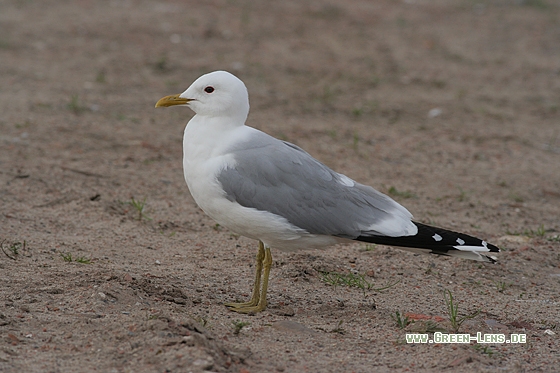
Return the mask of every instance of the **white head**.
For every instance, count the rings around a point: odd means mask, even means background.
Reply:
[[[156,103],[156,107],[165,107],[177,105],[188,105],[197,115],[213,117],[227,117],[239,120],[244,123],[247,117],[249,110],[248,92],[243,82],[231,73],[224,71],[216,71],[204,75],[195,80],[187,90],[180,94],[163,97]]]

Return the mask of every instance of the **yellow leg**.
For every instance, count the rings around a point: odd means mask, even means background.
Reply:
[[[263,311],[267,305],[266,297],[267,293],[269,275],[272,263],[272,258],[270,248],[265,248],[263,243],[259,240],[259,248],[256,259],[255,283],[254,284],[252,297],[249,302],[239,303],[230,303],[224,304],[232,311],[240,313],[254,313]],[[262,292],[261,289],[261,274],[262,276]],[[263,271],[263,266],[264,268],[264,274]]]
[[[261,294],[259,302],[257,307],[258,309],[254,312],[260,312],[265,310],[267,306],[267,293],[269,277],[272,264],[272,257],[271,252],[269,247],[266,247],[265,252],[265,257],[263,261],[264,270],[263,277],[263,282]]]

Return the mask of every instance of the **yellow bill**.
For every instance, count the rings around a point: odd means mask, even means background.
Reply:
[[[178,105],[183,105],[193,100],[193,99],[184,98],[180,97],[180,94],[175,94],[177,95],[172,95],[166,96],[157,101],[155,107],[166,107]]]

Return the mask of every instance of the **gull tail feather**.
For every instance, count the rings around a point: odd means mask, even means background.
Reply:
[[[499,248],[480,239],[469,235],[431,226],[421,223],[413,222],[418,228],[418,233],[412,236],[391,237],[387,236],[369,235],[362,235],[354,239],[357,241],[393,246],[407,251],[430,254],[443,255],[479,261],[494,263],[498,260],[494,255],[486,255],[485,253],[500,252]]]

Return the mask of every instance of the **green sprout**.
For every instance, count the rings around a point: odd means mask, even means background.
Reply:
[[[147,216],[144,212],[144,210],[146,203],[146,196],[142,201],[136,200],[133,198],[135,197],[131,197],[131,201],[125,203],[129,204],[134,207],[138,213],[138,219],[140,222],[143,218],[147,220],[151,220],[151,218]]]
[[[70,253],[60,253],[60,254],[65,262],[71,262],[73,261],[72,254]]]
[[[3,240],[0,244],[1,249],[7,257],[13,260],[17,260],[18,257],[20,253],[20,250],[25,250],[26,246],[26,241],[13,243],[9,246],[7,247],[8,253],[4,248],[4,244],[5,240]]]
[[[406,315],[402,315],[398,310],[396,312],[395,310],[395,315],[391,315],[391,318],[396,322],[398,327],[402,329],[406,328],[412,321]]]
[[[468,315],[459,317],[458,312],[458,305],[455,304],[453,298],[451,291],[446,289],[444,292],[444,300],[447,306],[449,320],[454,331],[457,332],[461,326],[467,319],[471,319],[477,316],[480,312],[479,310],[473,314]]]
[[[381,288],[374,288],[374,285],[366,280],[365,276],[362,274],[358,274],[350,273],[346,274],[334,272],[322,271],[324,272],[320,272],[321,276],[321,281],[333,286],[337,286],[342,285],[350,287],[356,287],[362,290],[365,296],[366,290],[373,290],[379,292],[387,289],[397,284],[400,280]]]
[[[250,322],[243,321],[239,320],[235,320],[232,322],[234,329],[234,335],[239,335],[239,334],[244,327],[250,325]]]

